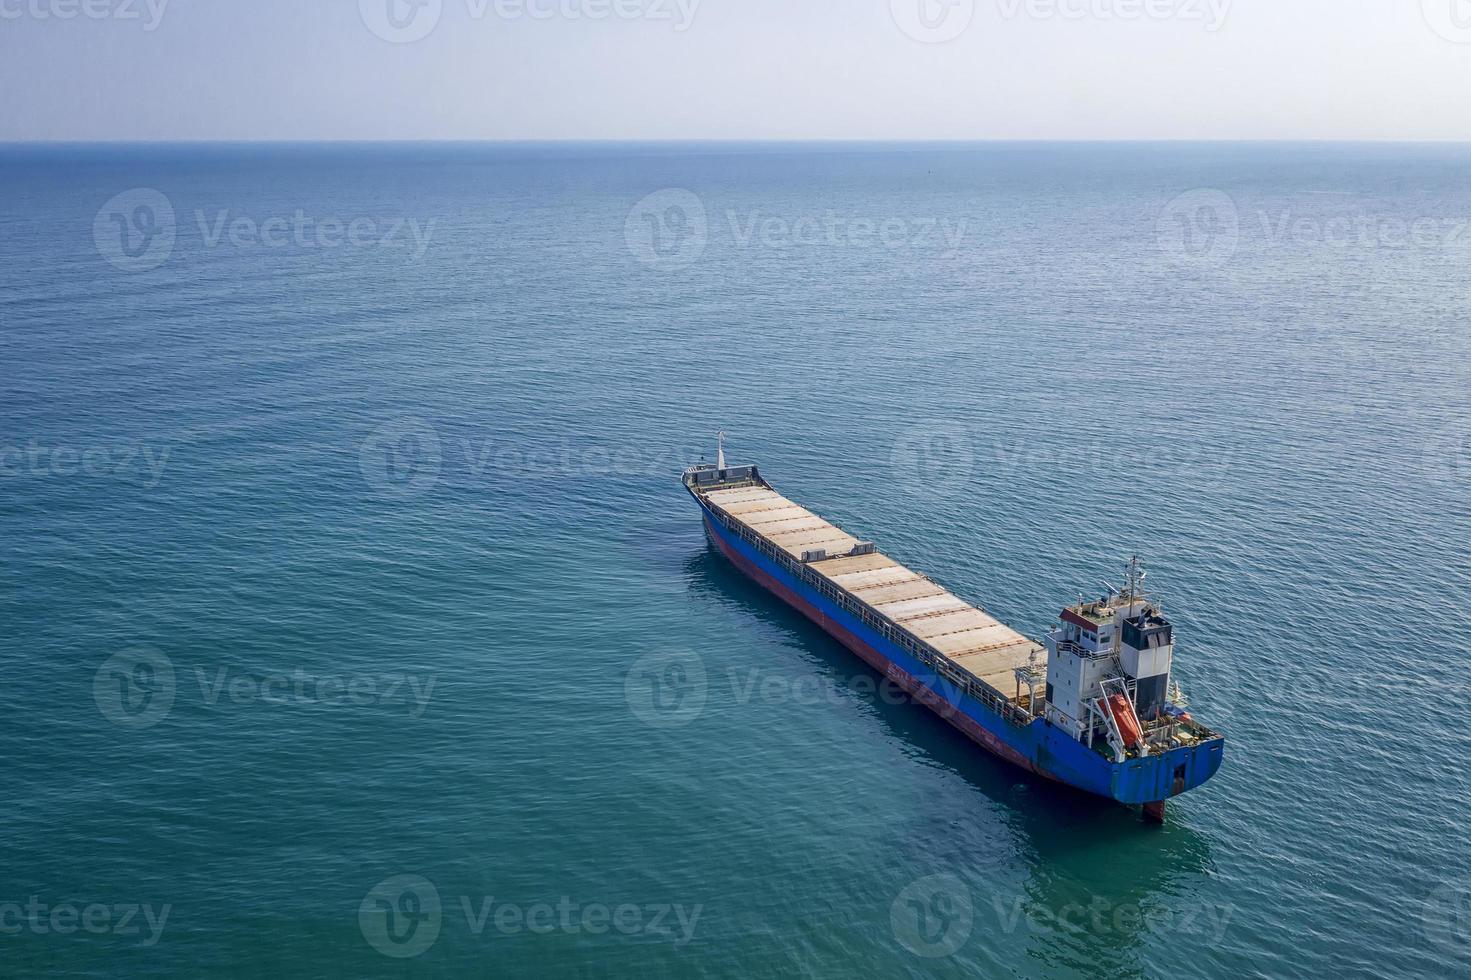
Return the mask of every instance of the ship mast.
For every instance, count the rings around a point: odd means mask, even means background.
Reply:
[[[1139,556],[1134,554],[1131,558],[1127,571],[1127,584],[1128,598],[1130,602],[1143,599],[1144,595],[1142,589],[1144,580],[1147,574],[1140,566]]]
[[[722,470],[726,468],[723,446],[725,435],[724,431],[720,430],[717,434],[717,469]]]

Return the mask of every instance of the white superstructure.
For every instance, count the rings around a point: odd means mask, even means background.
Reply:
[[[1169,703],[1173,649],[1173,627],[1141,589],[1144,576],[1135,558],[1130,564],[1126,586],[1095,601],[1078,603],[1063,610],[1058,627],[1043,637],[1048,653],[1045,708],[1048,720],[1084,744],[1095,745],[1104,740],[1119,762],[1132,750],[1147,756],[1152,745],[1166,744],[1182,713]],[[1140,734],[1136,740],[1130,736],[1130,725]]]

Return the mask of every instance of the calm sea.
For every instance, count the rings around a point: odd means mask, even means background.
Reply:
[[[1251,977],[1451,976],[1471,969],[1471,675],[1471,147],[1422,145],[709,145],[37,146],[0,149],[0,623],[6,807],[0,825],[0,972],[8,976]],[[1103,591],[1137,552],[1179,633],[1177,672],[1196,716],[1228,733],[1226,766],[1151,829],[1134,812],[1053,788],[989,758],[721,562],[676,478],[726,430],[730,458],[759,464],[781,490],[1032,634],[1067,603]]]

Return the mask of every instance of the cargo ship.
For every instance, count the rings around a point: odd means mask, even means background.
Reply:
[[[1096,599],[1065,607],[1053,628],[1039,639],[1029,639],[991,615],[778,493],[753,465],[726,466],[723,438],[715,461],[686,468],[682,483],[701,508],[706,532],[716,548],[740,570],[807,617],[866,662],[989,752],[1026,770],[1097,796],[1140,807],[1146,820],[1162,823],[1166,801],[1206,782],[1221,766],[1225,737],[1193,719],[1172,676],[1175,631],[1159,606],[1145,594],[1138,558],[1131,560],[1123,585]]]

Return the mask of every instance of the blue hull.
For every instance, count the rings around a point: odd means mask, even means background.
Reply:
[[[1016,765],[1087,792],[1128,804],[1159,803],[1206,782],[1221,766],[1225,739],[1217,737],[1195,745],[1117,764],[1038,717],[1022,724],[1010,721],[868,626],[796,576],[753,548],[699,499],[708,533],[721,552],[751,577],[793,606],[983,747]]]

